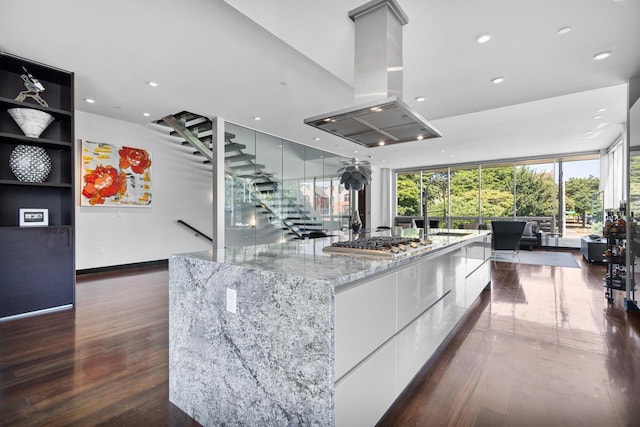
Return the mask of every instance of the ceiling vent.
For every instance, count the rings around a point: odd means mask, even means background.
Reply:
[[[432,125],[401,100],[403,79],[402,44],[402,25],[408,23],[408,18],[395,0],[373,0],[349,12],[349,17],[354,21],[355,29],[355,106],[305,119],[305,123],[356,143],[368,147],[384,146],[442,136]]]

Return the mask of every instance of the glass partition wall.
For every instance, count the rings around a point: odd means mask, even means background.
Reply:
[[[230,246],[280,242],[300,238],[310,238],[348,226],[349,199],[348,193],[340,183],[337,172],[341,162],[351,160],[343,157],[227,122],[225,126],[225,245]]]
[[[440,227],[457,228],[476,228],[481,224],[488,224],[491,220],[514,219],[538,222],[543,233],[543,246],[580,247],[580,237],[594,233],[593,225],[602,225],[602,211],[596,202],[600,198],[599,185],[599,154],[594,154],[565,158],[526,160],[487,164],[465,165],[418,170],[396,172],[396,216],[428,216],[430,220],[438,220]]]

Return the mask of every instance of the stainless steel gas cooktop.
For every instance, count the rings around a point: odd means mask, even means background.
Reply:
[[[370,237],[366,238],[346,241],[335,242],[329,246],[324,247],[322,251],[333,254],[339,254],[365,256],[370,256],[388,259],[392,259],[410,255],[426,251],[431,247],[431,241],[426,239],[410,238],[378,237]]]

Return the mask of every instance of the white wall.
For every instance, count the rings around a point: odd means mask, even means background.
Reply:
[[[638,101],[640,98],[640,76],[630,79],[629,84],[629,114],[628,118],[630,134],[630,146],[635,147],[640,146],[640,101]]]
[[[113,119],[102,116],[76,111],[75,131],[76,143],[76,270],[165,259],[171,254],[211,249],[210,243],[177,223],[177,219],[182,219],[208,235],[212,236],[212,176],[207,167],[196,162],[190,150],[170,141],[167,130],[164,135],[161,129],[152,125],[147,126]],[[82,140],[143,148],[152,153],[152,207],[80,207],[80,193],[82,186],[80,168],[80,142]]]

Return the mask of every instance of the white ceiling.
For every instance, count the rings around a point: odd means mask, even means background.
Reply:
[[[0,0],[0,50],[76,72],[76,109],[142,124],[183,109],[210,116],[216,116],[285,138],[347,156],[370,159],[374,165],[392,168],[591,151],[607,147],[621,132],[627,113],[627,79],[640,73],[640,0],[548,0],[526,1],[500,0],[397,0],[410,19],[404,28],[404,100],[443,133],[443,138],[368,149],[304,125],[302,119],[353,105],[353,24],[347,13],[367,0],[241,0],[137,1],[31,0],[27,6],[15,0]],[[486,44],[475,43],[475,36],[487,32],[494,37]],[[594,62],[593,55],[603,51],[612,51],[610,58]],[[572,31],[560,36],[556,30],[569,25]],[[500,75],[506,80],[497,86],[490,81]],[[149,80],[159,82],[157,89],[145,85]],[[95,105],[83,102],[85,98],[96,99]],[[425,96],[425,102],[415,102],[416,96]]]

